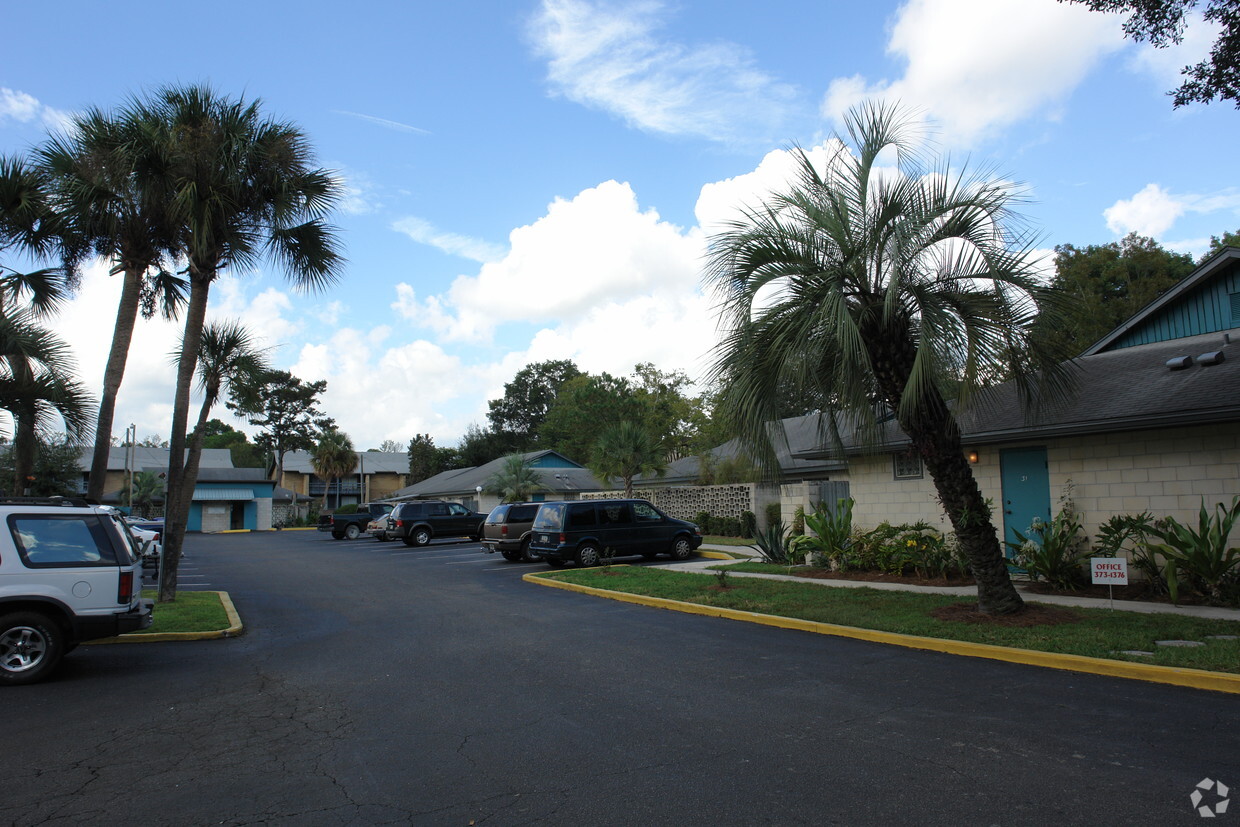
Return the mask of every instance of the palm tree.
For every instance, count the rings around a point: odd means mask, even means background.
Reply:
[[[350,438],[345,433],[333,428],[322,431],[319,442],[312,452],[312,464],[316,475],[325,481],[326,485],[324,492],[322,507],[326,509],[328,494],[333,479],[341,478],[353,472],[357,466],[357,456]],[[339,508],[339,492],[336,499]]]
[[[182,487],[178,508],[187,514],[192,500],[193,484],[197,477],[211,410],[218,402],[225,387],[240,383],[252,382],[263,372],[268,370],[264,349],[258,347],[252,334],[236,320],[208,324],[203,331],[197,363],[199,386],[203,399],[196,424],[190,436],[184,475],[188,484]],[[174,360],[180,356],[173,353]]]
[[[134,473],[128,497],[131,509],[136,507],[142,517],[150,517],[156,501],[164,499],[164,480],[158,473],[151,471],[139,471]]]
[[[513,454],[506,457],[500,469],[486,481],[485,490],[489,493],[499,496],[504,503],[527,501],[535,492],[547,489],[537,471],[522,454]]]
[[[0,263],[0,318],[3,322],[0,380],[4,387],[5,408],[14,418],[14,490],[22,491],[26,479],[32,474],[38,433],[54,410],[60,413],[72,438],[76,438],[90,417],[91,401],[73,377],[73,363],[66,347],[57,338],[37,324],[37,320],[54,312],[66,297],[72,285],[64,268],[46,268],[24,273]],[[18,251],[38,257],[48,255],[53,249],[73,246],[72,236],[48,200],[48,180],[41,170],[18,158],[0,157],[0,252]]]
[[[113,118],[94,108],[75,118],[70,133],[50,138],[37,152],[40,166],[51,181],[53,201],[62,218],[73,226],[76,245],[64,251],[70,268],[87,252],[112,260],[111,275],[124,274],[104,380],[86,497],[96,500],[102,497],[111,442],[114,411],[140,306],[148,319],[159,309],[165,318],[175,318],[184,300],[184,281],[166,271],[163,263],[175,255],[175,224],[171,204],[147,193],[134,173],[134,160],[128,153],[141,144],[132,139],[143,125]]]
[[[14,422],[14,471],[13,490],[19,493],[24,490],[26,479],[33,473],[38,433],[50,427],[53,418],[57,416],[63,421],[69,440],[77,440],[91,425],[93,403],[83,386],[73,378],[75,366],[67,345],[52,333],[36,323],[28,312],[13,311],[0,314],[0,409],[9,412]]]
[[[182,488],[193,485],[184,467],[191,390],[211,286],[222,269],[245,270],[266,255],[282,266],[299,289],[317,289],[335,281],[343,263],[334,229],[324,220],[341,192],[338,183],[329,172],[312,167],[312,154],[306,137],[292,124],[266,119],[260,113],[259,102],[230,101],[204,86],[164,87],[149,102],[133,101],[119,117],[140,126],[131,137],[128,153],[133,160],[136,185],[151,197],[173,205],[178,226],[177,245],[186,260],[190,288],[174,399],[168,474],[169,506],[166,523],[162,594],[175,594],[174,585],[188,512],[180,507]]]
[[[589,467],[594,473],[603,478],[619,478],[623,481],[625,497],[632,498],[632,479],[637,475],[652,473],[662,477],[666,469],[666,458],[659,443],[641,423],[625,420],[603,430],[595,444]]]
[[[976,401],[980,391],[1000,377],[1014,381],[1027,401],[1039,391],[1046,399],[1071,387],[1059,354],[1046,353],[1028,334],[1036,314],[1062,312],[1062,300],[1036,280],[1030,262],[1031,242],[1018,232],[1012,193],[1006,183],[919,162],[914,124],[896,106],[865,104],[846,115],[847,135],[826,144],[824,163],[797,149],[798,177],[794,184],[710,239],[708,281],[720,291],[728,330],[717,351],[712,375],[725,388],[719,409],[770,468],[774,467],[771,430],[780,387],[809,387],[834,410],[824,416],[823,436],[840,443],[837,416],[876,445],[882,422],[893,417],[925,465],[976,578],[981,612],[1016,613],[1024,604],[1011,583],[987,503],[965,458],[955,414]],[[877,166],[884,151],[896,160],[896,167]]]

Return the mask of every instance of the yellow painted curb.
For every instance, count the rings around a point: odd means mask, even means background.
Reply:
[[[317,530],[317,527],[313,526],[303,526],[299,527],[285,527],[278,529],[274,529],[272,530],[285,531],[304,531]]]
[[[248,533],[252,530],[248,529],[242,529],[238,530],[222,530],[212,533],[218,534],[241,533]]]
[[[154,633],[133,632],[119,636],[84,642],[83,644],[144,643],[217,639],[236,637],[245,629],[228,592],[213,592],[219,597],[228,618],[229,627],[225,629],[199,632],[176,632]]]
[[[522,578],[528,582],[636,604],[701,615],[761,624],[770,626],[971,657],[979,657],[1001,661],[1231,693],[1240,695],[1240,675],[1187,668],[1163,666],[1005,647],[995,645],[901,634],[770,615],[613,591],[555,580],[553,574],[527,573]]]
[[[713,559],[735,561],[739,561],[738,559],[724,552],[707,550],[705,551],[699,550],[696,552],[697,556],[709,559]]]

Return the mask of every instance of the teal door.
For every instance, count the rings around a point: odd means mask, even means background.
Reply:
[[[1001,450],[1001,480],[1005,541],[1016,542],[1014,529],[1027,536],[1029,527],[1036,517],[1048,522],[1052,518],[1046,448],[1041,447],[1007,449]],[[1014,550],[1009,546],[1004,546],[1005,554],[1010,557]]]

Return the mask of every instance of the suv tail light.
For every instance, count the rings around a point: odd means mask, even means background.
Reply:
[[[119,578],[118,593],[117,600],[118,604],[128,604],[132,601],[133,594],[134,576],[132,571],[122,571]]]
[[[500,530],[501,536],[507,536],[509,528],[507,524],[502,525]]]
[[[561,546],[567,543],[566,534],[560,532],[558,541]]]
[[[394,526],[400,528],[398,527],[403,527],[404,523],[403,520],[399,519],[394,519],[393,522]]]

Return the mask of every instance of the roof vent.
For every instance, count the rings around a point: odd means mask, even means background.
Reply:
[[[1190,367],[1192,364],[1192,356],[1179,356],[1169,360],[1164,364],[1171,370],[1181,370]]]
[[[1197,358],[1200,365],[1205,366],[1215,365],[1224,361],[1224,353],[1221,351],[1214,351],[1201,354]]]

